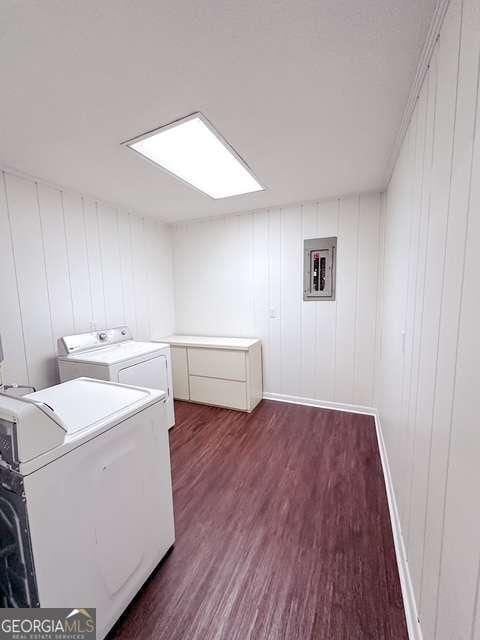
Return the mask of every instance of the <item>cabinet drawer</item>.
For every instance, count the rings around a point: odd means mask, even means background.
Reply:
[[[196,348],[189,347],[188,352],[189,374],[191,375],[242,381],[246,381],[246,361],[245,352],[241,351],[216,349]]]
[[[216,405],[243,410],[247,410],[246,384],[238,381],[208,378],[197,376],[189,376],[190,386],[190,399],[195,402]]]

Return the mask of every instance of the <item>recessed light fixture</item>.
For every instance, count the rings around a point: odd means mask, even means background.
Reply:
[[[215,199],[250,193],[265,189],[254,176],[248,166],[236,152],[222,137],[202,114],[198,112],[123,143],[146,158],[191,186]]]

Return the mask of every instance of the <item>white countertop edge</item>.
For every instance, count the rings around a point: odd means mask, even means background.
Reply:
[[[194,336],[175,334],[169,336],[156,339],[152,339],[152,341],[166,343],[172,346],[179,346],[205,348],[213,348],[218,349],[247,351],[260,342],[260,339],[256,338],[212,337],[214,336]]]

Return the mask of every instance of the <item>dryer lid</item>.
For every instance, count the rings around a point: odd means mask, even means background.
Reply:
[[[163,398],[165,393],[150,389],[133,387],[85,378],[78,378],[53,387],[30,394],[26,397],[48,404],[61,419],[69,435],[90,427],[109,419],[114,423],[116,418],[123,419],[125,413],[135,409],[140,409],[149,404]]]

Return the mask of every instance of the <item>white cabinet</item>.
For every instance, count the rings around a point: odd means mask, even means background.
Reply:
[[[160,340],[171,345],[173,376],[173,389],[175,398],[183,400],[226,407],[251,412],[262,398],[262,364],[260,339],[220,338],[197,336],[174,335]]]

